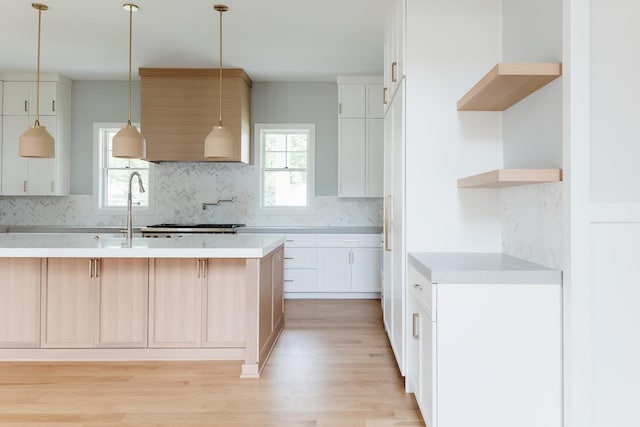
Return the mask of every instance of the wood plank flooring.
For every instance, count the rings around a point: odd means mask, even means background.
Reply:
[[[404,393],[403,380],[398,371],[382,325],[379,300],[287,300],[286,305],[287,325],[265,368],[261,380],[238,379],[241,362],[218,362],[0,363],[0,426],[101,426],[274,426],[362,427],[423,426],[413,395]]]

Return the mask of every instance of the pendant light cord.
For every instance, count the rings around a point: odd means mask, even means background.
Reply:
[[[129,24],[129,64],[128,87],[128,125],[131,126],[131,106],[132,84],[132,70],[131,72],[132,66],[132,23],[133,5],[129,5],[129,10],[130,17]]]
[[[37,56],[37,64],[36,99],[36,117],[35,121],[34,126],[40,126],[39,119],[39,103],[40,73],[40,58],[41,36],[41,20],[42,10],[40,7],[38,10],[38,33]]]
[[[221,9],[219,12],[219,96],[219,126],[222,127],[222,86],[223,88],[222,81],[223,77],[222,64],[222,16],[223,12]]]

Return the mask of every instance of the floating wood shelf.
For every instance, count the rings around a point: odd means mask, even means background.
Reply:
[[[458,188],[498,188],[542,183],[557,182],[562,181],[562,169],[499,169],[488,172],[459,179],[458,180]]]
[[[562,63],[498,63],[472,88],[458,101],[457,106],[458,111],[504,111],[527,96],[554,80],[562,74]]]

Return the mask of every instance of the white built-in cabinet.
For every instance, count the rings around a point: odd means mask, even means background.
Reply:
[[[385,36],[385,56],[384,73],[385,95],[384,136],[384,182],[384,249],[383,262],[384,266],[383,289],[383,314],[384,324],[401,373],[405,373],[405,307],[406,303],[405,284],[406,265],[405,220],[405,106],[406,93],[405,80],[405,0],[392,0],[389,4],[388,21]]]
[[[368,235],[349,234],[345,235],[318,235],[318,289],[322,292],[380,292],[380,273],[381,259],[380,240],[379,235]]]
[[[98,259],[76,258],[48,258],[43,283],[42,308],[42,348],[141,348],[146,346],[147,338],[148,260],[133,258],[106,258]]]
[[[55,157],[50,159],[24,158],[18,155],[18,139],[36,120],[36,82],[32,75],[12,74],[0,75],[4,80],[2,95],[2,140],[1,195],[69,195],[70,104],[71,92],[71,81],[58,75],[45,75],[40,83],[39,123],[53,136],[55,143]]]
[[[287,234],[284,251],[284,290],[288,298],[326,298],[371,297],[380,294],[380,276],[382,257],[380,234]]]
[[[537,426],[559,427],[563,425],[562,403],[562,286],[558,283],[459,283],[432,283],[420,271],[416,260],[409,257],[407,309],[407,364],[406,383],[407,391],[414,393],[427,427],[447,427],[470,426],[486,427]]]
[[[338,77],[338,197],[382,197],[383,129],[383,120],[384,110],[382,77],[353,77]]]

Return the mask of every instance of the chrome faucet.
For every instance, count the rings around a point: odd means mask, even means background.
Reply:
[[[133,246],[132,245],[132,185],[133,178],[135,175],[138,179],[139,189],[140,194],[145,192],[141,176],[138,171],[132,171],[129,177],[128,186],[127,211],[127,227],[126,231],[127,245],[129,247]]]

